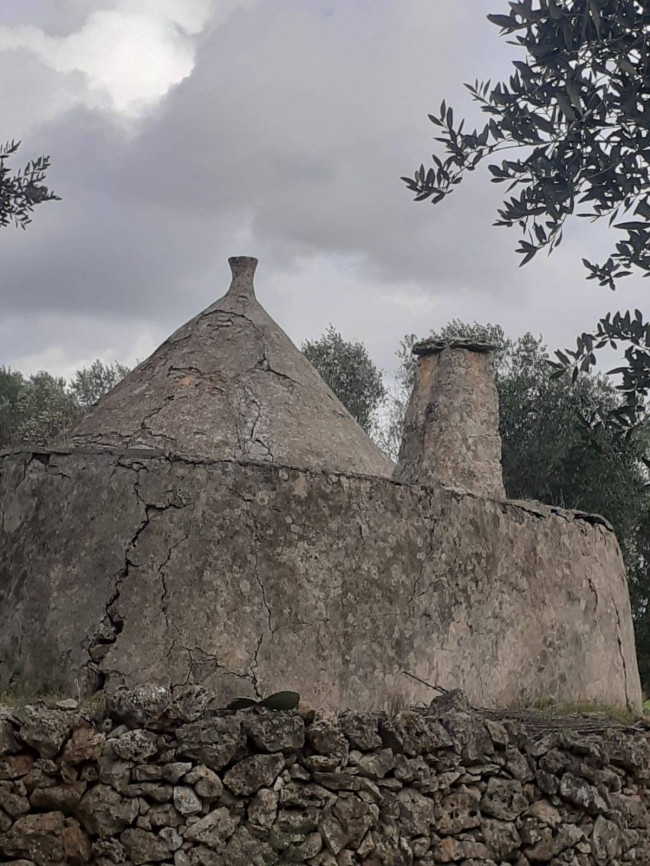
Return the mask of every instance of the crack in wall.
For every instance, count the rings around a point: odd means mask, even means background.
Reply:
[[[411,606],[414,602],[416,596],[421,597],[429,590],[432,584],[428,584],[422,591],[418,593],[418,588],[424,576],[429,561],[434,559],[435,552],[434,549],[434,536],[437,524],[437,521],[432,521],[428,534],[427,545],[428,551],[425,550],[420,571],[416,576],[413,585],[407,604]]]
[[[119,465],[134,472],[136,476],[133,486],[134,495],[144,508],[144,515],[127,545],[125,549],[123,566],[115,576],[114,590],[105,606],[105,614],[100,626],[100,632],[90,638],[87,650],[90,658],[83,668],[95,672],[99,678],[99,689],[103,686],[106,677],[110,672],[101,665],[101,660],[98,665],[93,657],[93,652],[97,652],[98,647],[116,644],[118,639],[124,628],[124,619],[119,606],[123,584],[131,575],[132,571],[141,568],[132,558],[141,536],[149,526],[155,514],[160,514],[171,508],[178,509],[185,507],[185,503],[173,500],[163,505],[145,502],[140,492],[140,472],[148,470],[125,464]],[[163,597],[166,602],[166,590],[165,579],[161,569],[167,564],[174,548],[187,539],[182,539],[176,544],[172,545],[166,559],[158,570],[163,584]],[[167,609],[163,606],[163,613],[168,628]]]
[[[633,712],[635,708],[634,702],[630,697],[628,686],[628,674],[626,660],[621,637],[621,627],[620,614],[617,605],[614,605],[616,616],[616,626],[617,624],[616,635],[623,671],[623,676],[627,708]]]

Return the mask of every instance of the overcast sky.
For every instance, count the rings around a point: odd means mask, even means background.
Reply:
[[[474,175],[443,205],[415,204],[399,179],[429,157],[434,129],[426,117],[445,98],[474,112],[463,94],[462,81],[507,74],[512,50],[484,16],[507,5],[503,0],[4,0],[0,5],[0,140],[22,138],[21,162],[47,152],[52,156],[49,182],[63,201],[40,206],[28,231],[0,230],[0,363],[31,373],[43,368],[65,376],[96,358],[130,364],[145,357],[174,329],[225,292],[229,283],[228,255],[258,256],[257,296],[296,343],[319,336],[330,322],[348,339],[364,340],[375,362],[387,372],[395,367],[394,352],[403,333],[423,334],[454,317],[499,323],[514,337],[528,330],[543,334],[551,348],[566,345],[609,309],[645,306],[646,285],[630,278],[615,295],[584,280],[581,256],[602,257],[611,238],[585,224],[571,230],[559,252],[518,269],[515,231],[491,227],[500,188]]]

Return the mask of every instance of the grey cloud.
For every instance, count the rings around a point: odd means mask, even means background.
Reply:
[[[80,81],[47,75],[25,54],[0,55],[0,72],[10,69],[23,86],[1,97],[21,135],[21,101],[41,100],[44,123],[30,131],[24,153],[52,153],[51,183],[65,200],[42,207],[28,233],[0,232],[4,322],[0,329],[0,364],[33,355],[45,345],[58,346],[71,363],[118,349],[129,359],[140,334],[159,338],[214,299],[227,286],[226,256],[237,252],[260,255],[264,302],[296,340],[319,333],[330,320],[348,336],[365,340],[380,364],[389,369],[398,339],[406,330],[425,331],[453,316],[500,321],[515,332],[544,330],[550,342],[565,340],[605,309],[612,298],[582,287],[578,253],[582,232],[553,258],[518,269],[513,250],[517,234],[491,228],[500,189],[472,176],[444,206],[414,205],[399,179],[431,151],[434,129],[425,118],[444,95],[463,105],[462,80],[499,75],[507,68],[509,52],[482,18],[494,0],[459,0],[442,5],[423,0],[324,3],[293,0],[261,0],[252,9],[237,10],[200,40],[194,71],[140,125],[128,130],[113,116],[77,106],[53,117],[45,111],[48,98],[67,99]],[[48,25],[60,31],[79,24],[83,4],[68,0]]]

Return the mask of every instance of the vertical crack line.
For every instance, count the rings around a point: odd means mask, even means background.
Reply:
[[[158,572],[161,582],[161,609],[165,624],[167,632],[170,627],[167,604],[169,595],[167,580],[168,575],[166,574],[165,569],[171,558],[173,551],[186,541],[187,541],[190,535],[186,535],[180,539],[169,547],[167,555],[165,559],[158,568]]]
[[[634,711],[636,708],[630,698],[628,687],[628,674],[625,656],[623,650],[623,646],[621,638],[621,624],[618,606],[614,604],[617,624],[617,630],[616,634],[623,670],[623,675],[624,681],[626,702],[628,710]]]
[[[418,593],[418,588],[424,576],[425,570],[430,560],[434,559],[434,552],[433,548],[434,540],[435,522],[432,523],[428,530],[427,541],[421,566],[419,571],[415,578],[410,596],[406,605],[410,606],[414,602],[416,595],[419,597],[423,595],[429,587],[425,587],[425,589]]]
[[[259,653],[264,637],[263,633],[259,638],[254,654],[253,661],[250,667],[250,680],[256,696],[258,700],[263,699],[259,689],[257,675],[257,670],[259,666]]]

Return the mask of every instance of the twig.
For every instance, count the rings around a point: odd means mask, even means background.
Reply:
[[[415,675],[405,670],[402,670],[402,673],[416,681],[428,687],[429,688],[439,692],[442,694],[447,694],[448,690],[444,688],[437,685],[433,685],[427,682]]]

